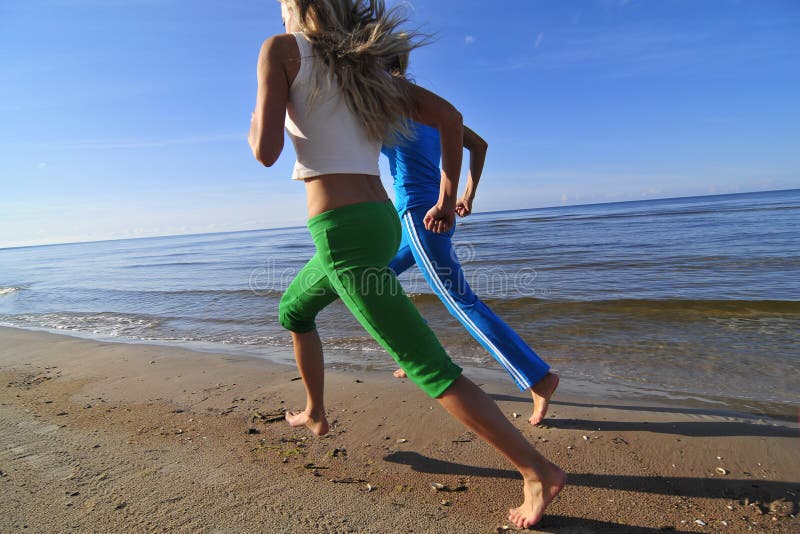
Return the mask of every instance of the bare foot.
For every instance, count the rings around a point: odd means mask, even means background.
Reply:
[[[533,425],[538,425],[544,420],[549,404],[550,399],[558,386],[559,382],[559,376],[553,373],[549,373],[536,384],[531,389],[534,404],[534,410],[532,415],[528,421]]]
[[[329,430],[329,425],[327,419],[324,414],[312,416],[307,409],[303,411],[287,411],[285,415],[286,421],[293,427],[297,427],[305,425],[313,433],[318,436],[321,436],[327,434]]]
[[[539,522],[543,516],[546,508],[561,491],[566,483],[566,474],[554,464],[550,463],[550,467],[543,480],[524,480],[524,502],[520,507],[509,510],[508,519],[519,528],[528,528]]]
[[[394,371],[393,376],[397,378],[407,378],[407,375],[405,371],[401,369],[398,369]]]

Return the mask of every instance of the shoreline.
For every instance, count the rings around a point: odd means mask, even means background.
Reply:
[[[592,380],[573,376],[554,367],[554,371],[560,373],[562,381],[558,392],[581,399],[628,404],[636,408],[636,403],[646,402],[656,407],[684,409],[687,413],[691,412],[714,416],[770,423],[800,423],[800,407],[777,402],[763,401],[745,398],[718,397],[617,382],[612,383],[610,379]],[[234,357],[251,359],[255,362],[265,362],[294,369],[294,359],[291,346],[262,345],[253,350],[242,346],[196,341],[156,340],[97,335],[86,332],[45,327],[29,327],[0,325],[0,329],[20,330],[75,338],[91,342],[162,347],[206,354],[226,354]],[[344,349],[332,349],[325,347],[326,371],[353,373],[374,373],[378,375],[392,372],[395,367],[390,357],[386,354],[386,366],[381,368],[371,368],[354,363],[352,352]],[[477,381],[494,384],[497,388],[510,383],[506,374],[499,366],[485,369],[460,362],[466,373]],[[512,387],[510,389],[524,397],[523,393]]]
[[[257,358],[150,344],[108,342],[0,326],[0,454],[0,530],[59,531],[75,530],[146,531],[181,528],[230,531],[427,532],[456,530],[489,533],[506,524],[506,509],[519,503],[521,481],[510,465],[406,380],[392,379],[390,373],[367,371],[330,371],[326,376],[326,401],[332,434],[318,439],[281,421],[282,410],[302,407],[305,395],[295,369]],[[796,461],[797,426],[715,415],[703,410],[636,401],[602,400],[559,391],[553,401],[544,428],[527,424],[531,401],[510,383],[485,382],[483,386],[537,450],[569,472],[568,486],[535,528],[542,532],[654,532],[664,529],[686,532],[769,530],[788,533],[800,527],[797,516],[800,469]],[[448,491],[432,491],[432,482],[443,484]]]

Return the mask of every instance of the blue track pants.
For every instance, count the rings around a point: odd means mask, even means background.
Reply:
[[[416,263],[427,282],[448,310],[487,351],[504,367],[521,390],[526,390],[540,381],[549,371],[549,366],[501,319],[475,295],[467,283],[453,247],[451,239],[453,232],[438,234],[425,229],[422,221],[428,208],[409,208],[402,217],[402,239],[399,250],[389,266],[398,275]]]

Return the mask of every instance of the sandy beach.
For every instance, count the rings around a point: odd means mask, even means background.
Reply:
[[[328,373],[326,388],[331,434],[319,439],[282,421],[283,410],[301,408],[305,397],[295,369],[259,359],[141,344],[110,343],[18,329],[0,328],[0,477],[0,532],[139,532],[162,531],[225,532],[491,532],[506,528],[506,512],[521,499],[521,481],[511,466],[406,380],[396,380],[387,373]],[[612,402],[563,394],[557,396],[543,428],[532,428],[526,420],[532,404],[509,383],[482,384],[535,447],[569,473],[569,484],[534,530],[544,532],[720,532],[797,532],[800,471],[797,424],[715,414],[705,410],[627,400]]]

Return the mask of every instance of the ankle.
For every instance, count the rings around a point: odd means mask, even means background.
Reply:
[[[316,421],[325,417],[325,407],[314,407],[308,408],[308,406],[305,410],[308,416]]]
[[[534,467],[528,467],[530,468],[521,469],[519,470],[522,476],[525,483],[540,483],[542,479],[540,472]]]

